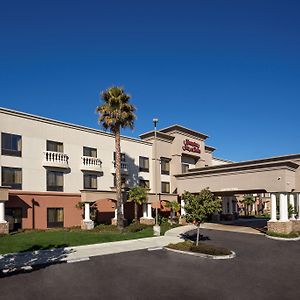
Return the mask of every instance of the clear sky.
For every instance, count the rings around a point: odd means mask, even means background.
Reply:
[[[217,148],[216,156],[237,161],[300,152],[300,1],[252,0],[159,0],[62,1],[19,1],[0,1],[0,106],[65,121],[98,128],[95,109],[99,103],[99,92],[112,85],[122,85],[132,96],[132,102],[136,105],[138,118],[135,131],[124,133],[134,137],[152,128],[152,117],[159,117],[159,128],[178,123],[209,135],[208,144]]]

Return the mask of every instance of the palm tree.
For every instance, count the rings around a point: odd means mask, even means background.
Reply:
[[[255,201],[254,197],[250,195],[245,195],[247,196],[244,196],[243,200],[240,201],[244,204],[245,214],[247,217],[249,214],[249,208],[250,204],[252,206],[255,202]]]
[[[124,216],[122,210],[122,206],[123,202],[122,197],[121,170],[121,157],[120,134],[121,128],[125,128],[130,127],[132,130],[134,127],[134,122],[136,118],[135,111],[135,107],[129,102],[130,96],[124,92],[122,87],[113,86],[109,88],[105,91],[101,93],[101,97],[103,101],[101,105],[97,107],[96,111],[99,115],[99,122],[105,130],[110,130],[114,134],[115,138],[115,146],[116,182],[116,189],[117,211],[117,226],[120,230],[124,228]]]
[[[147,197],[146,190],[144,187],[140,186],[135,186],[131,188],[130,189],[128,193],[128,200],[129,202],[133,201],[134,203],[134,222],[138,223],[138,205],[141,205],[146,202]]]
[[[180,210],[181,206],[177,201],[167,201],[165,207],[166,205],[166,207],[171,209],[171,222],[172,224],[175,222],[173,222],[177,212]]]

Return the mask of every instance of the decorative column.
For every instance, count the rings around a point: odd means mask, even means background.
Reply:
[[[114,211],[114,218],[111,219],[112,225],[117,225],[117,204],[115,204],[115,208],[116,207]],[[121,205],[121,211],[123,215],[124,213],[124,204]],[[125,222],[125,217],[124,220]]]
[[[155,221],[153,217],[152,216],[152,204],[151,202],[149,203],[144,203],[143,206],[143,216],[144,217],[140,218],[140,223],[143,224],[150,225],[154,225],[155,223]]]
[[[184,216],[186,212],[185,211],[184,206],[185,208],[185,202],[182,198],[181,201],[181,216]]]
[[[290,194],[289,197],[289,203],[290,205],[293,209],[293,213],[291,215],[290,220],[295,220],[295,203],[294,201],[295,197],[294,199],[294,194]]]
[[[145,203],[143,203],[143,218],[147,218],[147,204]]]
[[[276,198],[276,194],[272,193],[271,196],[271,217],[270,221],[275,222],[277,221],[277,207]]]
[[[81,228],[84,230],[90,230],[94,228],[94,223],[90,218],[90,202],[84,202],[84,220],[82,221]]]
[[[298,215],[298,220],[300,220],[300,193],[298,193],[297,196],[297,200],[298,200],[297,204],[297,208],[298,212],[297,211]]]
[[[285,193],[281,193],[280,196],[280,217],[279,221],[284,222],[285,222],[289,221],[288,216],[288,207],[287,194]]]

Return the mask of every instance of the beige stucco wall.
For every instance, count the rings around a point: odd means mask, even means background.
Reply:
[[[231,172],[220,174],[213,174],[189,176],[183,178],[178,176],[178,189],[179,195],[185,191],[194,192],[198,192],[202,189],[207,187],[214,192],[225,192],[232,191],[238,193],[238,191],[264,190],[268,192],[284,192],[282,191],[291,192],[295,187],[295,172],[284,168],[279,169],[264,169],[235,172]]]

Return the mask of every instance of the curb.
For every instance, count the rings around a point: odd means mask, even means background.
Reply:
[[[231,259],[236,257],[236,253],[233,251],[231,251],[231,254],[227,255],[218,255],[220,256],[206,254],[193,252],[178,250],[165,247],[163,248],[169,251],[183,254],[195,256],[205,258],[219,260]]]
[[[290,238],[276,237],[265,234],[265,237],[270,239],[282,241],[300,241],[300,237],[292,238]]]

